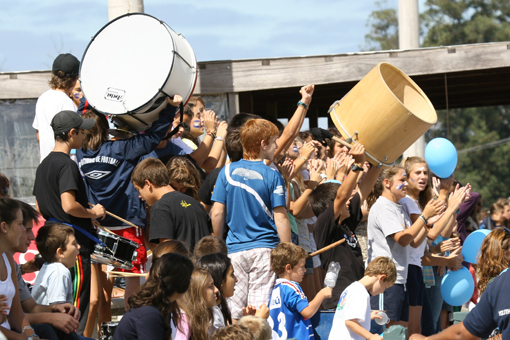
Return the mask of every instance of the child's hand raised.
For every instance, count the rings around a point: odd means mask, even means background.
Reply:
[[[328,287],[324,287],[326,288],[320,289],[322,290],[318,293],[322,294],[325,299],[327,298],[331,298],[332,296],[332,288]]]

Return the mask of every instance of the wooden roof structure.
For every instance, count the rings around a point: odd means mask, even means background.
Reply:
[[[399,68],[413,79],[427,95],[436,109],[505,105],[510,104],[510,42],[491,43],[399,50],[293,57],[200,62],[198,82],[195,90],[195,94],[228,94],[230,112],[252,112],[268,118],[289,118],[294,111],[296,103],[300,98],[299,88],[306,84],[317,84],[309,116],[325,116],[329,105],[342,97],[379,62],[387,62]],[[0,73],[0,100],[31,98],[36,98],[48,89],[47,82],[50,76],[50,71],[31,71],[27,72],[8,72]]]

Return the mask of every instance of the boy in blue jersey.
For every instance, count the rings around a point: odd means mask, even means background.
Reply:
[[[271,253],[271,269],[275,272],[278,277],[270,298],[268,321],[272,329],[273,339],[280,339],[282,340],[290,338],[301,339],[314,339],[314,335],[310,319],[317,311],[320,307],[324,299],[332,297],[332,288],[326,287],[319,291],[313,300],[309,303],[299,284],[302,281],[306,271],[305,267],[305,263],[308,253],[302,248],[289,242],[287,243],[280,243]]]
[[[246,122],[240,130],[240,138],[243,149],[243,159],[225,166],[219,174],[211,200],[215,202],[210,213],[215,236],[222,237],[225,220],[229,228],[226,241],[230,258],[238,280],[235,287],[234,296],[229,300],[233,320],[238,320],[243,316],[242,308],[248,305],[257,307],[268,302],[276,277],[270,267],[270,251],[281,242],[290,242],[291,238],[290,224],[287,216],[284,180],[280,173],[272,169],[263,162],[267,160],[272,161],[277,147],[276,140],[279,134],[277,127],[272,123],[263,119],[253,119]]]

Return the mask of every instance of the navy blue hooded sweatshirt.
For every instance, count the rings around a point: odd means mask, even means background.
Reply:
[[[176,107],[170,106],[161,112],[158,120],[144,133],[137,135],[125,140],[109,141],[103,143],[97,151],[79,149],[76,153],[79,167],[84,176],[89,202],[93,204],[101,203],[106,210],[129,221],[134,224],[144,228],[147,222],[145,205],[138,195],[131,181],[131,174],[136,165],[156,148],[160,142],[166,135],[175,115]],[[104,219],[99,222],[104,226],[121,226],[125,224],[107,215]]]

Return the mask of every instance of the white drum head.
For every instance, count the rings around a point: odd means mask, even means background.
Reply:
[[[151,16],[140,13],[135,13],[120,17],[110,22],[99,31],[89,44],[82,59],[80,71],[81,86],[85,97],[93,108],[105,114],[120,114],[144,112],[152,105],[151,101],[159,96],[171,74],[177,56],[174,52],[176,48],[172,34],[176,34],[165,23]],[[196,58],[193,71],[194,77],[193,84],[196,80]],[[193,89],[186,93],[178,93],[185,97],[189,97]],[[176,93],[167,93],[171,95]]]

